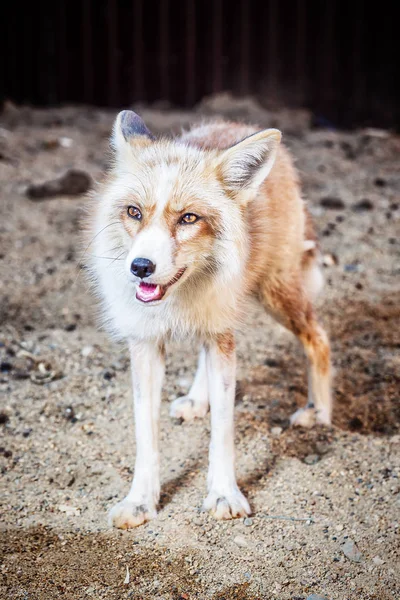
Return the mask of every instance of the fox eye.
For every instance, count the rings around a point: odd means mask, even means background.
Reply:
[[[142,214],[140,210],[137,207],[133,206],[128,206],[127,210],[127,214],[132,218],[139,221],[142,219]]]
[[[196,214],[190,213],[185,213],[180,219],[179,223],[182,224],[192,224],[199,220],[200,216],[199,218]]]

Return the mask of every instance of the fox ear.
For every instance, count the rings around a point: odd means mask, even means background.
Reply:
[[[111,140],[111,144],[117,153],[122,153],[129,149],[132,142],[139,141],[151,141],[155,139],[142,120],[134,111],[124,110],[119,113],[115,121]]]
[[[220,167],[223,179],[229,189],[236,192],[256,191],[268,175],[274,163],[281,138],[281,132],[276,129],[268,129],[251,135],[223,152],[220,161]]]

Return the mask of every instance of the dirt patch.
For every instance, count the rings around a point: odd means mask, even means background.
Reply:
[[[22,598],[27,597],[35,599],[87,597],[117,599],[122,597],[149,598],[149,590],[166,595],[174,600],[182,600],[190,589],[190,597],[199,598],[199,594],[205,591],[202,586],[194,585],[184,555],[171,557],[168,549],[163,548],[143,550],[125,537],[111,539],[105,534],[78,535],[64,534],[57,534],[43,527],[25,531],[19,530],[9,531],[1,534],[1,553],[8,556],[7,587],[2,589],[10,595],[2,597]],[[129,583],[124,583],[128,567],[129,573]]]

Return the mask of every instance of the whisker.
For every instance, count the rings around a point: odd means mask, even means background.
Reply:
[[[116,257],[99,256],[91,254],[89,256],[93,258],[100,259],[108,260],[113,261],[118,260],[122,260],[122,259],[118,257],[114,258]],[[119,255],[119,256],[123,256],[122,255],[125,251]]]
[[[98,232],[95,235],[91,240],[83,252],[82,257],[83,259],[83,256],[94,241],[104,230],[113,225],[115,225],[119,224],[119,221],[117,221],[109,224],[104,227]]]
[[[126,250],[124,249],[108,266],[112,265],[115,261],[121,260],[125,260],[121,258],[126,252]]]
[[[98,232],[93,237],[83,251],[78,261],[77,271],[78,271],[77,275],[73,283],[73,286],[75,286],[79,277],[80,273],[83,270],[80,266],[87,251],[96,238],[106,229],[111,226],[120,224],[118,220],[114,222],[110,223],[104,227]],[[102,257],[96,257],[99,258],[104,258]]]

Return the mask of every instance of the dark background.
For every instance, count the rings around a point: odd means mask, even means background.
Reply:
[[[255,95],[265,107],[305,107],[312,110],[316,124],[349,127],[364,125],[400,127],[400,99],[398,91],[398,28],[394,14],[394,2],[373,3],[357,0],[63,0],[49,2],[23,2],[16,0],[2,3],[0,47],[1,61],[0,98],[4,100],[41,106],[74,103],[114,107],[127,106],[134,102],[152,103],[161,100],[178,107],[190,107],[208,95],[228,90],[237,95]]]

